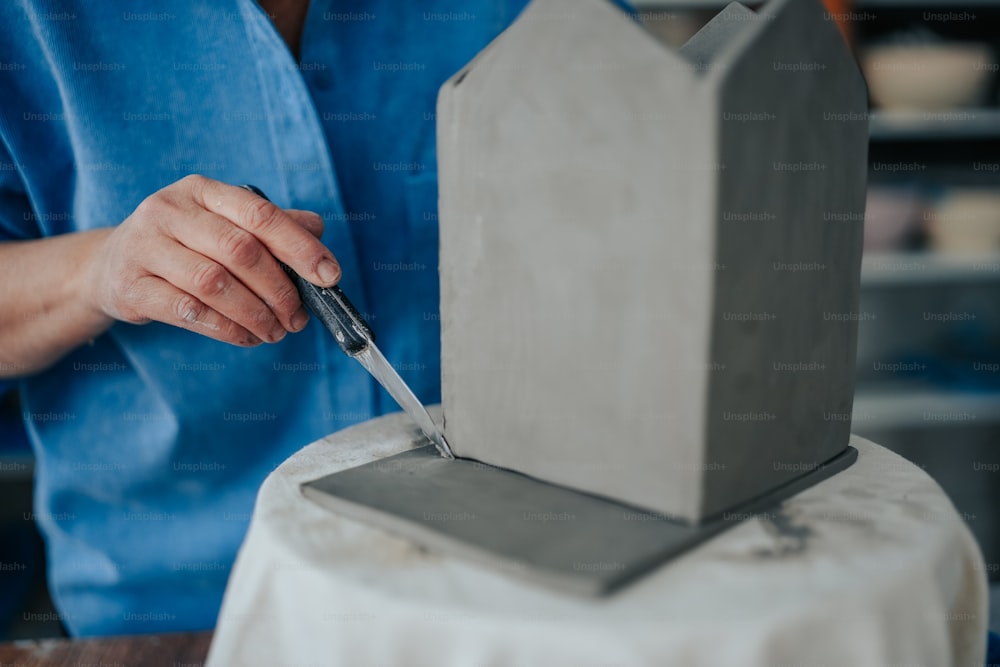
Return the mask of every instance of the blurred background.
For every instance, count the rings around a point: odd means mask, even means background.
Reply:
[[[838,22],[868,81],[870,101],[869,189],[866,214],[856,398],[853,413],[853,431],[885,445],[921,466],[943,486],[981,545],[993,587],[991,627],[1000,632],[1000,414],[1000,76],[1000,0],[826,0],[828,19]],[[31,503],[32,459],[21,424],[16,392],[0,397],[0,639],[58,636],[64,632],[45,588],[43,545],[34,525]],[[634,3],[647,27],[669,45],[679,46],[726,4],[725,0],[640,0]]]

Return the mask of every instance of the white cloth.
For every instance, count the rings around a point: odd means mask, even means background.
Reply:
[[[853,467],[787,501],[780,509],[753,517],[676,559],[606,599],[583,599],[538,588],[456,557],[431,552],[374,527],[335,515],[301,495],[300,483],[412,448],[417,431],[403,414],[394,414],[339,432],[303,449],[274,471],[261,488],[249,531],[230,579],[208,663],[212,667],[236,665],[309,665],[453,667],[517,665],[685,666],[934,667],[979,665],[984,661],[988,589],[982,557],[970,533],[941,489],[919,467],[860,437],[851,441],[861,454]]]

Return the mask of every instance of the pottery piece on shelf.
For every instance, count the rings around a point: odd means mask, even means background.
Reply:
[[[873,103],[881,108],[889,110],[941,111],[959,108],[973,107],[982,104],[996,68],[993,52],[985,43],[961,43],[889,44],[867,48],[862,55],[861,61]]]

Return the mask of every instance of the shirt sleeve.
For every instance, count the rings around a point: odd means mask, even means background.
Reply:
[[[20,167],[10,154],[7,148],[2,126],[0,126],[0,243],[9,241],[36,238],[39,233],[35,215],[31,207],[21,175]],[[0,378],[0,397],[16,384],[17,380]]]
[[[29,0],[14,0],[0,3],[0,24],[13,31],[0,40],[0,107],[0,242],[38,238],[41,234],[41,227],[32,203],[28,162],[38,161],[44,165],[51,156],[46,152],[43,144],[32,140],[33,135],[49,124],[35,120],[29,120],[32,111],[49,110],[51,103],[41,102],[40,93],[52,87],[51,74],[39,38],[38,29],[30,24],[29,17],[36,11]]]
[[[36,238],[40,235],[36,217],[31,207],[21,174],[21,167],[8,151],[4,134],[5,128],[0,124],[0,242]]]

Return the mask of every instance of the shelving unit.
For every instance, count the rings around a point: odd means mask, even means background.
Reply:
[[[928,285],[963,285],[980,282],[1000,282],[1000,252],[989,252],[978,255],[952,256],[929,252],[910,253],[896,252],[869,254],[863,257],[861,280],[866,289],[885,287],[902,287]]]
[[[976,255],[946,255],[924,250],[866,254],[863,259],[859,331],[857,383],[851,430],[886,446],[922,466],[945,489],[979,541],[987,562],[1000,563],[1000,484],[985,469],[1000,461],[1000,248],[984,248]],[[925,193],[930,203],[951,187],[1000,188],[1000,109],[997,105],[998,82],[994,82],[980,107],[935,111],[870,111],[869,184],[913,187]],[[988,42],[1000,58],[1000,37],[994,28],[1000,21],[1000,0],[858,0],[852,10],[863,18],[853,26],[857,53],[897,31],[916,28],[936,33],[944,40]],[[918,163],[920,170],[894,172],[883,167],[896,163]],[[908,360],[915,365],[899,372],[880,370]],[[945,20],[953,13],[964,20]]]
[[[893,141],[936,141],[1000,139],[1000,109],[984,108],[975,108],[957,111],[922,112],[918,111],[872,111],[869,126],[871,140],[876,142]]]
[[[855,397],[853,413],[855,427],[867,430],[910,429],[948,429],[958,426],[1000,426],[1000,393],[980,393],[960,391],[944,391],[931,388],[895,388],[887,390],[868,389],[859,390]]]

